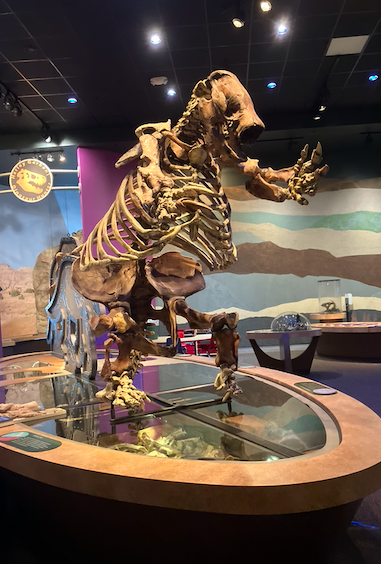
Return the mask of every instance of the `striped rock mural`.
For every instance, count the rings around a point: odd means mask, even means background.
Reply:
[[[232,210],[233,238],[238,250],[238,262],[227,271],[215,273],[205,273],[207,286],[204,291],[188,299],[189,304],[202,311],[237,311],[240,315],[239,331],[243,336],[248,329],[269,328],[273,318],[282,312],[292,311],[305,314],[318,312],[317,281],[326,278],[340,278],[342,296],[348,292],[353,294],[353,320],[381,321],[381,178],[369,179],[355,182],[331,179],[324,180],[318,193],[311,199],[309,205],[303,207],[292,201],[281,203],[270,202],[253,197],[245,191],[241,178],[230,175],[225,181],[225,191],[229,199]]]

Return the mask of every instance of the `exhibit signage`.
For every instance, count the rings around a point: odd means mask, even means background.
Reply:
[[[21,432],[14,432],[5,434],[0,437],[0,443],[4,443],[17,449],[29,452],[39,452],[51,450],[57,448],[62,444],[60,441],[43,436],[30,432],[23,431]]]
[[[16,196],[23,201],[30,203],[34,203],[42,200],[50,193],[53,183],[53,176],[48,166],[44,163],[36,159],[25,159],[18,162],[13,168],[10,174],[9,179],[10,188]]]

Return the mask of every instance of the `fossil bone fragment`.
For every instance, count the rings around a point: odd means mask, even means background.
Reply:
[[[220,182],[220,168],[227,165],[252,178],[246,182],[246,189],[256,197],[281,202],[290,198],[303,205],[308,203],[304,195],[314,195],[318,180],[328,172],[328,166],[318,167],[323,157],[320,142],[307,161],[308,146],[304,147],[295,165],[277,171],[270,168],[260,168],[258,160],[247,158],[241,145],[254,142],[264,129],[264,124],[256,113],[251,98],[235,75],[223,70],[212,72],[207,79],[199,81],[181,118],[172,128],[171,121],[142,125],[135,131],[139,142],[118,160],[117,167],[136,159],[136,167],[125,178],[112,205],[90,234],[86,242],[73,252],[78,257],[72,268],[72,282],[77,291],[87,298],[105,305],[110,313],[91,319],[91,326],[96,336],[109,331],[102,377],[108,384],[107,395],[111,398],[116,392],[114,378],[121,380],[125,371],[131,381],[137,369],[134,352],[172,357],[176,352],[177,333],[176,315],[181,315],[187,319],[191,328],[211,329],[218,348],[216,363],[222,369],[216,380],[216,387],[224,389],[226,398],[241,391],[233,379],[238,362],[237,353],[239,338],[236,328],[238,318],[236,314],[204,314],[189,307],[184,299],[205,287],[199,260],[212,270],[226,269],[237,260],[237,254],[232,239],[229,204]],[[175,344],[169,347],[160,346],[146,338],[145,328],[148,318],[162,320]],[[179,252],[169,252],[156,256],[169,244],[193,255],[197,260],[183,257]],[[114,340],[119,348],[119,357],[111,362],[108,351]],[[163,310],[152,309],[151,302],[156,297],[163,298]],[[276,185],[281,180],[287,187]]]

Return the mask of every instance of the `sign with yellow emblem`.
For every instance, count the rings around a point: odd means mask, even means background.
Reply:
[[[23,201],[30,203],[34,203],[42,200],[50,193],[53,183],[53,178],[50,169],[42,162],[36,159],[25,159],[18,162],[13,168],[9,177],[9,183],[14,195]]]

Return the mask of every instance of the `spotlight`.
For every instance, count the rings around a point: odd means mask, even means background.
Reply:
[[[319,112],[322,112],[326,110],[326,106],[324,105],[320,105],[318,109]]]
[[[171,97],[175,96],[176,95],[176,91],[174,89],[170,89],[167,91],[167,95]]]
[[[316,114],[313,118],[315,121],[316,119],[316,121],[321,119],[321,116],[317,115]]]
[[[285,35],[283,34],[287,33],[287,29],[286,25],[282,23],[283,24],[279,24],[277,28],[277,33],[280,35]]]
[[[12,110],[13,115],[16,117],[21,117],[22,115],[22,109],[20,103],[17,101],[16,101]]]
[[[238,17],[234,17],[232,20],[234,27],[238,28],[242,28],[245,24],[245,20]]]
[[[160,35],[158,33],[154,33],[150,36],[150,40],[151,44],[156,45],[160,44],[162,40],[161,39]]]
[[[378,80],[379,76],[377,74],[373,74],[369,76],[368,79],[369,81],[373,82],[377,80]]]
[[[4,107],[7,111],[12,111],[14,107],[14,103],[12,97],[10,93],[7,93],[4,97],[3,103]]]
[[[263,12],[267,12],[271,10],[272,6],[270,2],[268,1],[261,1],[260,3],[260,7]]]
[[[269,82],[267,85],[267,88],[272,89],[276,88],[277,84],[278,83],[271,81],[273,82]]]
[[[54,162],[54,160],[55,160],[53,155],[49,153],[50,154],[47,154],[46,158],[48,162]]]
[[[66,156],[65,158],[64,154],[60,154],[59,158],[60,162],[65,162],[66,160]]]
[[[47,143],[51,143],[52,141],[52,137],[48,126],[46,125],[44,125],[41,130],[41,135],[45,142]]]
[[[73,96],[72,96],[67,99],[68,103],[72,104],[76,104],[78,100]]]

